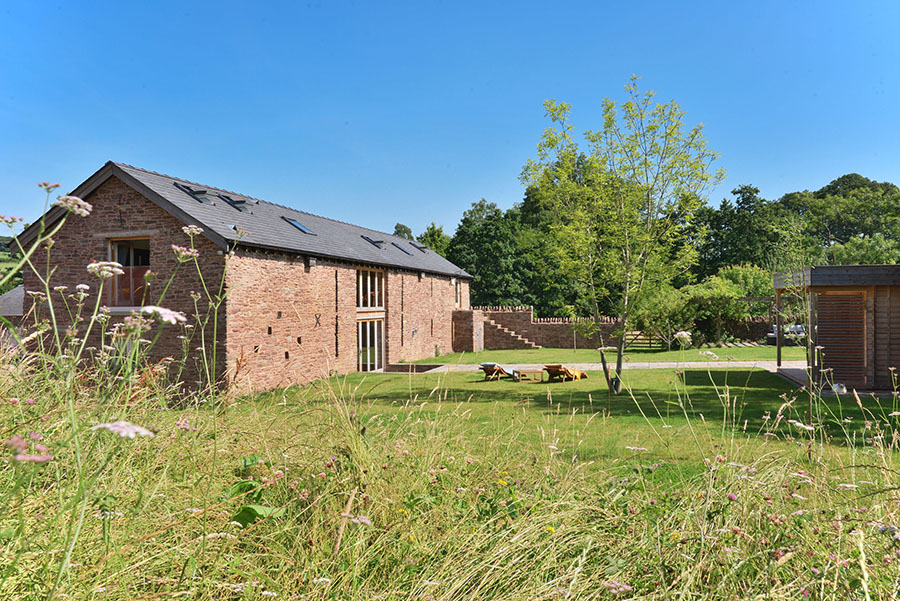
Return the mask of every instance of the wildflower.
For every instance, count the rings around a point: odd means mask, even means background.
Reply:
[[[507,486],[508,484],[505,480],[501,479],[498,479],[497,482],[499,484],[502,486]]]
[[[309,497],[310,493],[310,491],[309,490],[304,488],[298,493],[298,497],[301,499],[305,499]]]
[[[847,483],[840,483],[839,485],[838,483],[838,488],[847,489],[849,490],[858,488],[858,485]]]
[[[643,447],[639,447],[627,446],[625,447],[627,450],[634,451],[647,451],[648,449]]]
[[[116,262],[92,262],[87,267],[88,271],[102,280],[111,278],[116,275],[122,275],[125,273],[122,265]]]
[[[601,585],[611,590],[614,594],[625,593],[631,591],[632,587],[628,585],[619,582],[615,580],[611,580],[602,582]]]
[[[19,401],[19,399],[17,398],[11,398],[10,397],[9,402],[11,405],[18,405]]]
[[[326,577],[319,577],[312,580],[313,584],[327,584],[331,582],[331,579]]]
[[[355,523],[366,526],[371,526],[372,524],[371,520],[366,516],[360,514],[351,520],[354,524]]]
[[[80,198],[75,196],[59,196],[57,200],[52,204],[65,209],[69,212],[86,218],[90,213],[92,209],[91,205]]]
[[[675,340],[684,348],[690,345],[692,341],[692,334],[687,331],[678,331],[674,336]]]
[[[265,597],[278,597],[278,595],[276,592],[265,590],[263,590],[260,594]]]
[[[892,417],[900,416],[900,411],[894,411],[888,414],[891,418]]]
[[[545,526],[545,529],[548,533],[553,534],[557,531],[555,529],[553,526],[547,525],[549,526]]]
[[[93,432],[101,429],[105,429],[124,438],[125,437],[132,439],[138,436],[143,436],[154,437],[153,433],[145,428],[126,421],[116,421],[114,422],[98,424],[90,428]]]
[[[180,262],[185,262],[191,259],[199,257],[199,251],[194,248],[189,248],[173,244],[172,243],[171,247],[176,256],[177,260]]]
[[[29,438],[34,441],[38,441],[43,439],[44,438],[42,434],[35,432],[33,432],[29,434]]]
[[[422,583],[426,586],[437,586],[443,584],[439,581],[426,580]]]
[[[90,286],[85,284],[79,284],[75,287],[77,291],[86,293],[90,290]]]
[[[699,355],[703,356],[707,356],[711,358],[710,359],[714,360],[718,360],[719,357],[714,353],[715,352],[705,350],[699,352]]]
[[[28,454],[20,453],[15,456],[15,460],[21,462],[45,463],[53,458],[49,453],[43,453],[39,455]]]
[[[12,436],[9,440],[5,441],[4,444],[15,450],[24,451],[27,447],[27,443],[21,435],[16,434]]]
[[[27,405],[34,405],[36,401],[32,398],[28,398],[23,402]]]
[[[174,325],[185,322],[187,317],[182,313],[165,308],[156,306],[146,306],[141,308],[141,313],[155,315],[160,321]]]
[[[39,183],[38,186],[48,192],[49,192],[61,186],[59,183],[52,183],[45,181]]]
[[[729,493],[727,496],[727,498],[731,501],[736,501],[737,499],[737,495],[733,493]]]
[[[192,225],[182,227],[182,231],[186,234],[191,237],[201,234],[204,230],[198,226]]]
[[[23,221],[23,218],[19,217],[15,217],[0,215],[0,222],[10,225]]]
[[[192,431],[198,431],[198,428],[190,426],[188,418],[185,418],[181,420],[175,420],[174,422],[177,427],[183,430]]]

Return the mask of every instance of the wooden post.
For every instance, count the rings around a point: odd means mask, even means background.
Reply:
[[[776,292],[776,302],[775,300],[776,310],[776,363],[778,368],[780,368],[782,364],[783,323],[782,306],[782,290],[778,289]]]
[[[812,382],[817,385],[821,385],[820,378],[820,367],[818,359],[817,342],[817,296],[814,290],[810,286],[809,291],[809,313],[807,337],[808,349],[808,365]]]

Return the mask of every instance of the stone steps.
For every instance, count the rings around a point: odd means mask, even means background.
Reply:
[[[528,349],[537,349],[542,347],[518,334],[512,330],[501,325],[491,319],[485,319],[484,323],[486,327],[492,328],[497,332],[502,333],[503,336],[513,341],[514,346],[509,348]]]

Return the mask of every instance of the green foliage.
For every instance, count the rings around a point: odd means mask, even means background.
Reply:
[[[414,240],[412,230],[407,225],[397,222],[394,227],[393,235],[410,240]]]
[[[720,269],[717,275],[722,278],[733,283],[739,289],[741,297],[748,298],[773,298],[775,293],[774,287],[773,274],[770,270],[750,264],[734,265]],[[747,304],[746,315],[768,315],[771,307],[769,302],[760,301]]]
[[[720,276],[710,276],[700,283],[686,287],[685,292],[695,313],[697,324],[707,339],[713,339],[718,343],[722,342],[723,326],[724,322],[729,319],[738,319],[747,316],[748,308],[746,303],[740,300],[743,295],[741,288],[730,280]]]
[[[683,290],[677,289],[667,283],[661,283],[646,291],[635,308],[634,315],[635,328],[647,335],[663,340],[671,350],[677,332],[691,329],[695,315],[694,307],[690,302],[690,296]]]
[[[450,237],[443,231],[443,226],[439,226],[432,222],[425,231],[416,237],[417,241],[425,245],[439,255],[446,257],[448,248],[450,243]]]
[[[703,205],[706,192],[721,179],[723,173],[710,169],[718,154],[708,149],[700,125],[686,130],[683,124],[684,114],[677,103],[655,104],[653,92],[640,92],[634,77],[626,87],[628,100],[618,106],[611,98],[603,101],[604,122],[599,129],[585,131],[585,146],[576,141],[568,104],[548,99],[544,105],[551,124],[538,144],[537,159],[526,162],[521,180],[540,191],[541,198],[557,217],[551,229],[555,237],[557,256],[563,273],[579,283],[588,298],[595,318],[599,317],[603,298],[618,318],[622,331],[628,331],[644,291],[654,286],[668,283],[695,264],[696,249],[691,242],[694,216]],[[620,336],[616,372],[621,373],[625,337]]]
[[[482,199],[465,212],[448,247],[447,258],[474,276],[470,302],[474,305],[517,305],[523,294],[522,282],[517,274],[516,266],[518,258],[517,243],[518,225],[516,219],[505,214],[494,204]]]
[[[272,517],[273,518],[282,516],[286,513],[284,508],[275,508],[259,505],[243,505],[231,518],[231,520],[240,524],[245,527],[258,520]]]
[[[834,265],[881,264],[897,264],[900,260],[900,242],[896,239],[888,239],[880,233],[875,233],[874,235],[853,237],[843,243],[837,243],[826,249],[827,263]]]

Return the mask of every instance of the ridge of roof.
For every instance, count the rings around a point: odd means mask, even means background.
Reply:
[[[260,202],[268,202],[249,195],[201,183],[143,168],[128,164],[115,161],[109,161],[113,164],[119,167],[123,167],[166,178],[194,186],[211,189],[221,192],[227,193],[231,195],[239,196]]]

